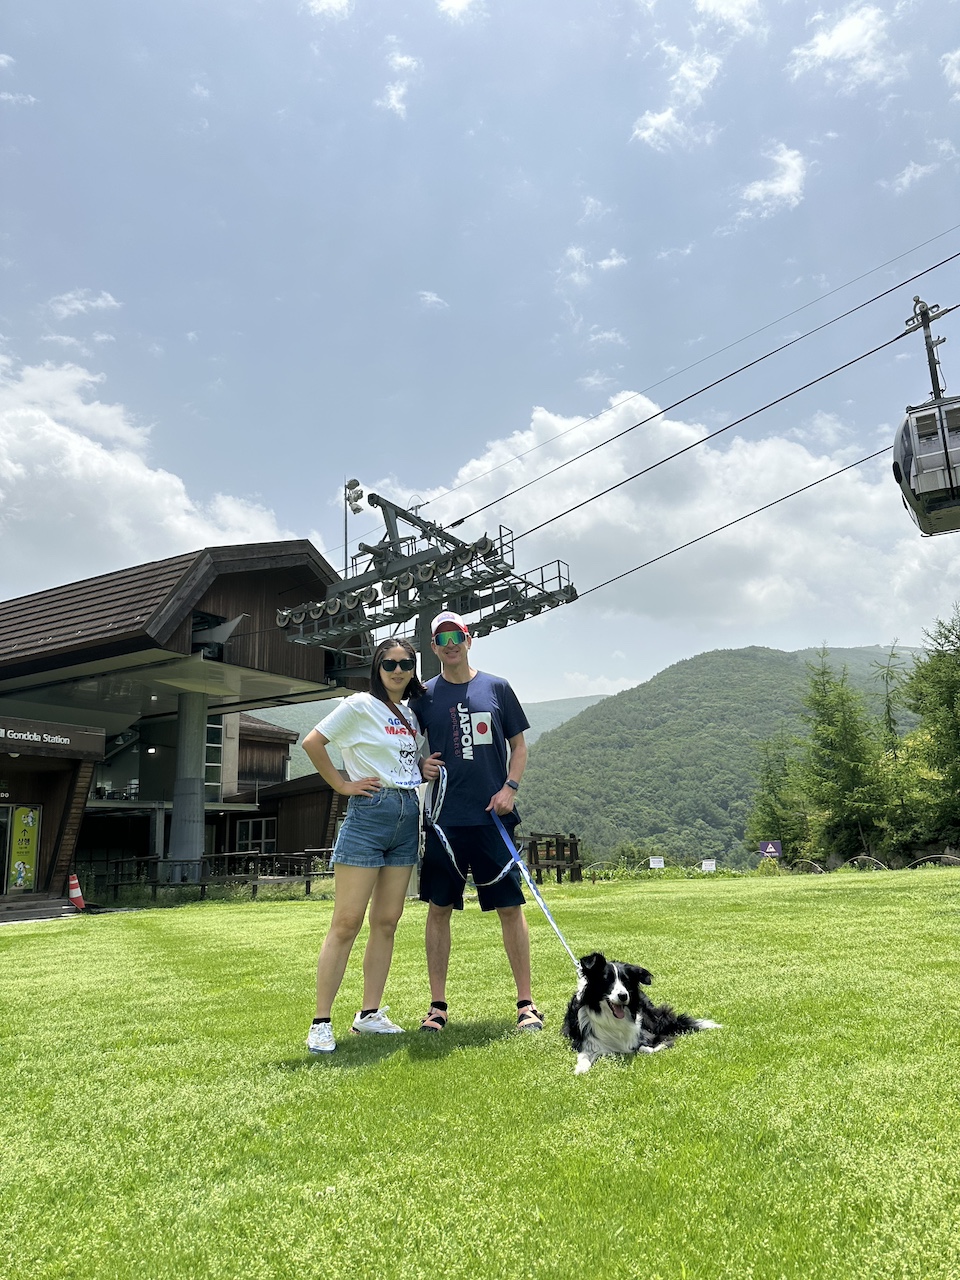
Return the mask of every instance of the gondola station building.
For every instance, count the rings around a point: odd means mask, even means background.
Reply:
[[[170,882],[192,881],[205,858],[237,847],[278,849],[283,840],[282,805],[288,752],[297,735],[249,714],[260,708],[345,696],[356,681],[334,673],[332,650],[289,643],[276,621],[278,611],[309,599],[322,600],[339,576],[307,540],[207,548],[0,603],[0,909],[7,911],[65,895],[68,875],[78,858],[137,857]],[[317,777],[286,788],[298,805],[288,839],[303,848],[306,834],[320,844],[333,828],[339,798]]]

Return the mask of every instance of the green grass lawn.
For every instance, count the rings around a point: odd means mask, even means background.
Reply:
[[[960,965],[960,871],[598,884],[546,889],[570,945],[645,964],[657,976],[651,995],[725,1024],[653,1057],[602,1060],[583,1078],[558,1030],[574,981],[573,966],[532,903],[536,996],[549,1021],[539,1037],[514,1031],[513,998],[496,922],[470,905],[456,922],[447,1032],[360,1039],[346,1034],[360,994],[357,954],[333,1017],[341,1045],[331,1058],[312,1059],[302,1046],[312,1011],[312,970],[332,904],[323,901],[215,903],[0,928],[2,1047],[0,1270],[5,1277],[131,1278],[430,1277],[843,1278],[952,1278],[960,1276]],[[413,902],[404,914],[387,999],[394,1019],[412,1029],[428,1008],[422,948],[424,908]]]

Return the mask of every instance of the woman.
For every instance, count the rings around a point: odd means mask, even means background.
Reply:
[[[439,756],[419,760],[424,739],[414,713],[398,705],[403,698],[421,696],[425,689],[415,674],[416,654],[408,640],[388,639],[378,644],[371,663],[370,692],[350,695],[306,737],[302,746],[315,767],[334,790],[351,798],[333,853],[335,896],[333,917],[318,960],[316,1015],[305,1043],[312,1053],[332,1052],[336,1047],[331,1020],[332,1005],[341,984],[349,957],[369,905],[369,937],[363,959],[363,1007],[352,1022],[355,1033],[397,1034],[404,1030],[386,1018],[387,1008],[380,1005],[392,957],[395,930],[404,906],[406,890],[419,850],[419,784],[438,776]],[[335,768],[326,749],[330,741],[341,750],[348,780]]]

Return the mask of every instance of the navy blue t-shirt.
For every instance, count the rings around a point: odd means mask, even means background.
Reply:
[[[440,752],[448,774],[448,786],[440,821],[444,827],[487,825],[491,821],[486,810],[492,796],[504,786],[508,767],[507,740],[529,728],[529,723],[515,694],[505,679],[478,671],[471,680],[463,684],[449,683],[440,674],[427,682],[425,695],[409,703],[429,740],[429,752]]]

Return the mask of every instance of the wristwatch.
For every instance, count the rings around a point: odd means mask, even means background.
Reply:
[[[518,791],[520,784],[516,781],[512,779],[508,778],[505,782],[505,786],[509,787],[514,791]]]

